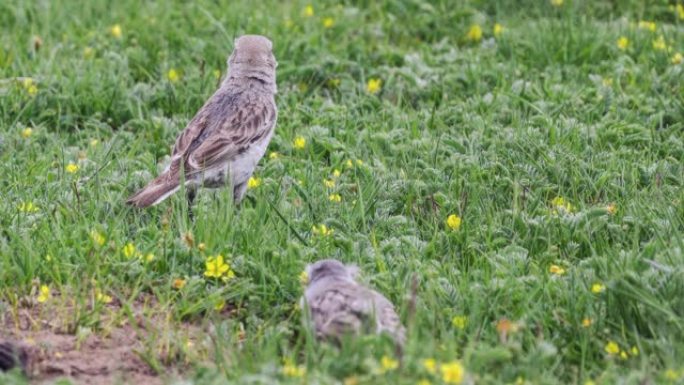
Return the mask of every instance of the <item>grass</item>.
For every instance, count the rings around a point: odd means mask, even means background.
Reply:
[[[304,14],[306,3],[198,1],[194,2],[68,1],[33,2],[12,0],[0,3],[0,196],[0,312],[7,321],[27,307],[39,319],[55,319],[66,333],[103,335],[139,315],[147,325],[136,354],[161,375],[170,371],[197,384],[232,383],[415,384],[422,380],[445,383],[439,370],[431,375],[421,362],[429,357],[444,365],[458,359],[467,372],[464,382],[487,384],[681,383],[684,379],[684,99],[682,69],[674,54],[684,52],[682,20],[666,1],[567,1],[557,7],[546,1],[441,1],[315,2],[312,17]],[[255,174],[262,182],[239,209],[232,207],[227,192],[201,192],[192,222],[180,195],[144,212],[125,207],[124,199],[158,171],[178,133],[216,87],[235,36],[255,32],[272,38],[278,60],[279,123],[269,150],[280,156],[262,159]],[[382,359],[392,348],[383,338],[364,338],[339,349],[314,343],[302,327],[296,303],[302,292],[298,276],[307,263],[329,256],[361,266],[365,280],[397,304],[410,331],[402,368],[383,371]],[[224,255],[237,277],[226,282],[203,277],[207,256]],[[413,277],[419,282],[416,316],[407,313],[407,297]],[[305,377],[281,372],[284,360],[307,369]],[[477,23],[485,33],[481,41],[467,40],[468,30]],[[365,87],[371,78],[382,80],[379,92],[370,94]],[[450,229],[445,221],[453,213],[463,220],[459,229]],[[324,223],[334,232],[330,235],[314,234],[311,228]],[[37,303],[41,285],[49,287],[51,298]],[[655,21],[656,31],[637,27],[640,20]],[[0,374],[0,381],[22,382],[17,376]],[[616,45],[622,35],[630,41],[624,51]],[[306,138],[304,149],[292,146],[296,137]],[[495,22],[505,27],[498,37],[491,34]],[[664,50],[653,45],[661,35],[667,44]],[[182,289],[173,288],[177,278],[186,282]]]

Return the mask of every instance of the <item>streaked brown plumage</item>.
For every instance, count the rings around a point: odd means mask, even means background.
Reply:
[[[178,137],[172,152],[171,163],[163,173],[127,200],[129,204],[142,208],[157,204],[178,190],[183,182],[191,193],[199,186],[214,188],[226,186],[233,187],[233,198],[236,203],[240,202],[256,165],[263,156],[273,133],[277,117],[277,108],[275,102],[276,85],[275,70],[277,63],[272,52],[272,43],[266,37],[255,35],[245,35],[235,40],[235,48],[228,60],[229,68],[227,76],[213,96],[209,99]]]
[[[307,273],[309,280],[302,302],[302,307],[308,307],[311,325],[318,339],[338,341],[345,335],[357,335],[363,333],[387,333],[392,337],[398,348],[402,348],[405,342],[405,329],[391,302],[381,294],[356,282],[355,277],[357,270],[355,266],[346,266],[335,259],[325,259],[317,262],[307,267]]]

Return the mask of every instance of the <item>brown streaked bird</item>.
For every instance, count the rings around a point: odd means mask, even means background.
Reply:
[[[355,266],[345,265],[339,261],[332,259],[326,259],[307,266],[306,271],[308,279],[308,285],[302,298],[302,309],[308,308],[310,317],[309,321],[317,339],[324,340],[340,341],[344,335],[358,335],[362,333],[387,333],[394,341],[400,352],[403,347],[406,337],[406,331],[392,303],[381,294],[356,282],[355,278],[359,269]]]
[[[263,156],[273,134],[277,117],[277,108],[275,103],[277,62],[272,52],[272,42],[265,37],[257,35],[244,35],[235,40],[235,47],[228,60],[228,74],[218,89],[179,135],[173,148],[170,164],[164,172],[128,199],[127,203],[142,209],[159,203],[180,189],[182,182],[186,186],[190,202],[194,198],[196,190],[200,186],[214,188],[228,186],[232,188],[234,201],[237,205],[243,198],[247,185],[256,165]]]

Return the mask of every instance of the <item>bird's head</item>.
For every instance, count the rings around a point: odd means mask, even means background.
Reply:
[[[258,35],[243,35],[235,40],[234,45],[234,49],[228,60],[228,64],[231,70],[236,69],[242,71],[265,71],[270,72],[275,71],[277,64],[275,57],[272,51],[273,46],[271,41],[266,37]]]
[[[359,273],[358,267],[354,265],[345,265],[340,261],[333,259],[324,259],[326,260],[321,260],[307,266],[306,271],[309,285],[323,278],[334,278],[355,281],[355,279]]]

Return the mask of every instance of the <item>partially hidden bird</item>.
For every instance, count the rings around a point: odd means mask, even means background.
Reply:
[[[169,166],[156,178],[128,199],[127,203],[139,208],[144,208],[157,204],[176,192],[184,185],[191,203],[199,187],[217,188],[224,187],[232,188],[233,201],[238,205],[244,196],[248,182],[258,162],[262,158],[273,135],[277,119],[276,94],[276,72],[277,62],[273,53],[272,43],[267,37],[256,35],[243,35],[235,40],[234,49],[228,60],[228,71],[219,88],[203,106],[176,139]]]
[[[301,303],[302,309],[308,309],[308,322],[317,339],[339,342],[347,335],[353,336],[374,333],[381,334],[386,333],[393,339],[400,352],[406,340],[406,331],[392,303],[380,293],[357,282],[358,267],[351,265],[346,265],[336,259],[324,259],[307,266],[306,273],[308,283]]]

